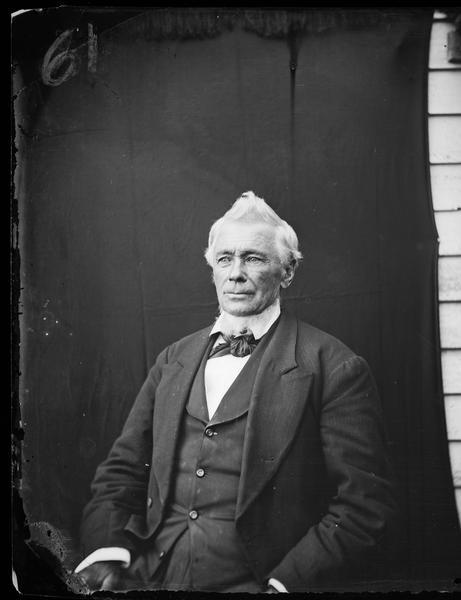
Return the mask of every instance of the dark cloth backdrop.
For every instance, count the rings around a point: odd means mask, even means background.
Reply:
[[[254,190],[297,230],[305,259],[283,305],[305,320],[337,336],[368,360],[377,380],[385,411],[402,515],[392,546],[394,563],[388,574],[403,589],[428,586],[428,581],[452,577],[461,550],[448,456],[440,370],[436,292],[437,237],[431,209],[426,136],[426,74],[431,12],[426,10],[340,10],[330,11],[152,11],[131,19],[100,36],[96,73],[86,69],[85,47],[78,74],[54,88],[36,82],[28,87],[23,112],[15,117],[22,123],[19,198],[22,303],[21,334],[21,412],[24,430],[22,493],[26,515],[32,527],[48,522],[76,545],[81,510],[89,497],[89,482],[121,428],[145,375],[163,346],[212,322],[218,310],[204,254],[209,227],[243,191]]]

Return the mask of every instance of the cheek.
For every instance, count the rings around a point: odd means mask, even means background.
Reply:
[[[217,270],[213,270],[213,274],[212,279],[213,277],[213,282],[218,289],[221,287],[223,282],[225,278],[225,276],[222,272]]]
[[[262,275],[258,278],[257,287],[260,292],[266,295],[273,293],[277,293],[279,289],[281,281],[281,277],[279,272],[272,272],[268,274]]]

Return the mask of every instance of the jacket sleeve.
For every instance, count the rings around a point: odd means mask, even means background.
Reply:
[[[283,582],[289,591],[305,591],[328,585],[333,585],[354,572],[358,565],[370,558],[383,537],[390,522],[394,518],[395,510],[391,472],[387,454],[383,418],[376,386],[367,364],[362,358],[354,356],[336,367],[325,382],[319,416],[321,441],[327,477],[332,492],[328,507],[320,521],[310,528],[306,534],[269,575]]]
[[[168,349],[165,349],[158,357],[137,396],[120,435],[115,441],[107,458],[97,469],[91,486],[92,498],[85,508],[82,516],[81,537],[83,550],[86,555],[99,548],[110,547],[121,547],[131,551],[133,547],[132,541],[125,535],[124,528],[131,515],[136,514],[143,515],[145,510],[147,489],[152,453],[152,423],[155,394],[161,375],[161,370],[167,359]]]

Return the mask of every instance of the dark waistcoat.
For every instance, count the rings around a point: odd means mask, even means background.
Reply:
[[[175,458],[174,484],[169,501],[169,509],[148,553],[142,560],[143,577],[165,589],[176,589],[228,591],[261,591],[261,586],[256,580],[246,561],[244,548],[237,534],[234,523],[248,410],[253,386],[261,358],[273,329],[261,339],[261,341],[221,401],[213,417],[209,420],[205,393],[204,374],[209,345],[194,379],[182,421],[178,447]]]

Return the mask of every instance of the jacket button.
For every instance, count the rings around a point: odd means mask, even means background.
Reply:
[[[215,434],[214,430],[210,428],[206,428],[208,429],[205,429],[205,435],[210,438]]]
[[[162,559],[165,555],[165,551],[161,551],[159,554],[159,558]]]
[[[204,469],[202,468],[198,468],[196,471],[196,473],[197,477],[201,478],[204,477],[205,473]]]
[[[152,507],[153,501],[152,497],[148,497],[147,503],[147,507],[150,508]]]
[[[199,517],[198,512],[195,510],[191,510],[189,513],[189,515],[190,519],[195,520]]]

